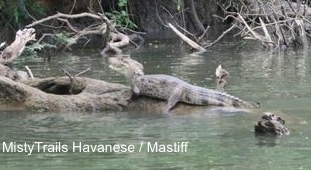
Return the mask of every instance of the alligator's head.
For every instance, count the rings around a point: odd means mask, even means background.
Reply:
[[[266,114],[265,112],[260,121],[259,120],[255,126],[255,131],[256,135],[266,135],[277,136],[288,135],[290,134],[289,130],[285,127],[285,119],[284,121],[281,117],[277,116],[274,114],[267,112]]]
[[[109,64],[109,68],[110,68],[118,72],[126,75],[127,77],[128,75],[132,76],[136,73],[143,74],[143,65],[135,60],[132,59],[128,56],[118,56],[116,57],[110,57],[108,60]]]

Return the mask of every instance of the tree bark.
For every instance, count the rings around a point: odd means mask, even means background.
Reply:
[[[18,30],[16,34],[14,42],[4,49],[0,56],[0,64],[6,64],[10,63],[15,59],[20,56],[25,47],[26,43],[27,43],[32,40],[35,40],[35,29],[31,28],[28,29]]]

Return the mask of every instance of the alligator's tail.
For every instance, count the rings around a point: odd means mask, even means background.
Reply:
[[[227,107],[244,108],[249,109],[261,107],[259,103],[252,102],[248,102],[236,97],[223,92],[221,92],[214,90],[198,87],[193,87],[191,88],[196,90],[190,90],[186,89],[185,92],[184,99],[183,101],[187,103],[201,105],[211,105]]]
[[[233,107],[238,108],[258,108],[260,107],[260,103],[252,102],[248,102],[234,96],[224,93],[216,93],[219,95],[218,100],[225,106]]]
[[[241,99],[236,107],[236,105],[232,105],[233,107],[244,108],[259,108],[260,107],[260,103],[256,102],[247,102],[242,100]]]

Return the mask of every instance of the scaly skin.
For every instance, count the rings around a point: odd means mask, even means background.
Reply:
[[[167,111],[171,109],[175,106],[177,102],[182,102],[195,105],[209,105],[229,107],[244,108],[253,108],[257,105],[242,100],[236,97],[217,91],[192,85],[184,81],[172,76],[166,75],[146,75],[135,73],[132,79],[132,88],[134,92],[139,95],[143,95],[160,99],[167,100],[168,104],[166,109]]]
[[[182,102],[195,105],[209,105],[229,107],[244,108],[252,108],[257,107],[257,105],[244,101],[236,97],[229,95],[225,93],[213,90],[192,85],[182,80],[172,76],[166,75],[144,75],[143,71],[141,66],[133,68],[133,67],[138,62],[130,58],[121,59],[116,57],[117,58],[109,58],[110,68],[111,68],[120,72],[120,70],[127,72],[127,73],[127,75],[131,75],[131,83],[133,92],[138,95],[143,95],[169,101],[165,111],[171,110],[178,102]],[[132,72],[130,74],[128,72]]]

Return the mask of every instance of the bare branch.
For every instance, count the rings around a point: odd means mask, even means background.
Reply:
[[[175,34],[176,34],[184,41],[188,44],[195,49],[199,51],[206,51],[206,49],[202,47],[195,42],[190,39],[184,35],[179,31],[170,23],[168,23],[168,26],[172,29]]]
[[[90,70],[91,70],[91,67],[88,67],[88,68],[76,74],[75,77],[77,77],[85,73]]]
[[[242,16],[238,13],[239,14],[237,14],[239,18],[245,26],[252,34],[255,38],[263,42],[270,43],[274,43],[271,41],[267,40],[253,30],[246,22]]]
[[[260,22],[262,26],[263,32],[264,30],[265,37],[267,40],[272,42],[271,36],[270,35],[267,29],[265,24],[262,20],[260,16],[259,18]]]
[[[30,78],[33,79],[34,79],[34,77],[31,70],[30,69],[27,65],[25,67]]]
[[[214,42],[209,44],[205,46],[204,47],[204,48],[208,48],[214,45],[219,41],[220,41],[222,37],[232,30],[232,29],[236,27],[236,25],[232,25],[232,26],[222,33]]]
[[[33,23],[26,26],[27,27],[32,27],[34,26],[50,20],[60,18],[62,17],[67,18],[73,19],[77,18],[86,17],[90,17],[95,19],[99,19],[100,21],[101,17],[98,15],[97,15],[89,13],[84,12],[84,13],[69,15],[71,14],[58,13],[56,14],[42,19],[34,22]]]

